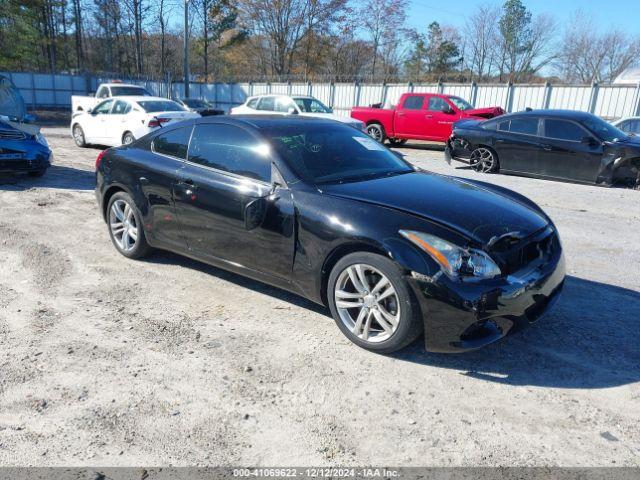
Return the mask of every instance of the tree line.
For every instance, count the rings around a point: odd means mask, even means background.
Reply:
[[[408,28],[407,17],[409,0],[206,0],[9,0],[0,0],[0,70],[75,73],[95,73],[179,80],[183,75],[183,23],[185,4],[189,20],[190,68],[193,79],[204,81],[282,80],[313,81],[469,81],[532,82],[548,80],[571,82],[609,82],[640,60],[640,37],[614,28],[603,30],[586,14],[577,11],[570,23],[564,28],[549,14],[534,15],[521,0],[506,0],[501,5],[484,4],[465,14],[464,24],[457,26],[432,22],[422,29]]]

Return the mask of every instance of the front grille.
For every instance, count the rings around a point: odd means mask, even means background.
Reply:
[[[26,138],[25,132],[6,130],[0,130],[0,139],[5,140],[22,140]]]
[[[544,262],[552,258],[556,255],[560,248],[559,240],[556,232],[550,228],[544,229],[544,231],[524,239],[516,243],[510,250],[494,254],[500,259],[502,273],[509,275],[539,263]]]

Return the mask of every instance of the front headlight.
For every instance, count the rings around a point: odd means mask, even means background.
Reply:
[[[49,146],[48,142],[44,136],[40,133],[36,134],[35,140],[42,145],[48,148],[49,148]]]
[[[404,230],[400,230],[399,233],[432,257],[441,267],[445,274],[454,279],[472,278],[479,279],[489,279],[500,275],[501,271],[497,264],[484,252],[479,250],[462,248],[458,246],[433,235],[415,231]]]

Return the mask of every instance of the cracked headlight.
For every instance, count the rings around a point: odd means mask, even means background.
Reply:
[[[401,230],[398,232],[433,258],[441,267],[444,273],[454,279],[489,279],[501,275],[500,267],[484,252],[476,249],[465,249],[433,235],[415,231]]]

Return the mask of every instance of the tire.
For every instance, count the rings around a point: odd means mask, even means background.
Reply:
[[[107,208],[107,223],[110,237],[118,252],[128,258],[135,259],[143,258],[151,251],[151,247],[147,243],[140,214],[130,195],[124,192],[117,192],[110,198]]]
[[[398,147],[403,145],[407,143],[407,139],[401,139],[389,138],[389,142],[392,147]]]
[[[419,305],[415,300],[411,290],[403,276],[402,270],[391,260],[383,256],[368,252],[358,252],[346,256],[339,260],[330,273],[327,286],[327,298],[332,315],[337,325],[347,338],[360,347],[378,353],[389,353],[402,349],[416,339],[423,331]],[[363,276],[367,284],[363,286]]]
[[[124,133],[122,139],[122,144],[125,145],[129,145],[135,141],[136,140],[133,134],[132,133],[127,131],[127,132]]]
[[[77,146],[82,148],[87,146],[86,139],[84,133],[84,132],[81,126],[77,124],[75,124],[72,129],[73,135],[74,140]]]
[[[367,124],[366,129],[367,133],[373,138],[380,143],[383,144],[387,137],[384,128],[381,124],[377,123],[372,123],[368,125]]]
[[[499,171],[499,160],[495,151],[488,147],[480,146],[473,150],[470,156],[470,166],[479,173],[490,173]]]
[[[36,178],[41,177],[45,174],[47,169],[45,168],[42,169],[34,171],[30,171],[28,172],[28,176]]]

